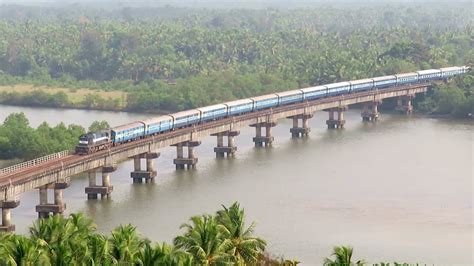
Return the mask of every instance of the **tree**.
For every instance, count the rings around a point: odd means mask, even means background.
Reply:
[[[228,208],[222,205],[223,209],[217,212],[217,219],[218,223],[224,226],[227,231],[226,233],[232,242],[234,249],[234,255],[239,265],[247,265],[256,263],[260,254],[265,250],[266,242],[258,237],[254,237],[253,232],[255,225],[253,222],[248,228],[245,228],[244,216],[244,210],[240,208],[239,204],[235,202]]]
[[[48,265],[50,262],[48,254],[44,248],[45,243],[41,241],[36,241],[24,236],[19,235],[7,234],[0,234],[0,265]]]
[[[350,266],[355,265],[360,266],[364,265],[364,262],[360,260],[354,263],[352,261],[352,257],[353,249],[352,247],[344,246],[335,246],[332,254],[335,258],[334,260],[327,258],[325,259],[324,264],[326,266]]]
[[[110,241],[112,248],[111,252],[113,256],[119,264],[131,264],[140,263],[140,251],[146,243],[142,240],[141,240],[134,226],[127,224],[129,225],[122,226],[122,225],[116,228],[112,231],[112,235]]]
[[[190,253],[193,257],[194,263],[201,265],[212,265],[227,264],[235,262],[235,258],[233,255],[235,252],[232,242],[228,237],[227,230],[222,225],[218,224],[214,216],[206,215],[201,216],[195,216],[191,218],[191,224],[184,224],[180,227],[187,230],[184,235],[178,236],[173,240],[176,247],[181,248]]]
[[[98,132],[102,130],[109,129],[110,127],[110,126],[106,120],[101,120],[103,121],[95,121],[89,126],[88,131],[89,132]]]
[[[192,266],[192,256],[186,252],[173,246],[163,243],[161,245],[158,243],[153,247],[149,241],[145,241],[145,244],[139,255],[139,260],[142,265],[169,265],[188,266]]]

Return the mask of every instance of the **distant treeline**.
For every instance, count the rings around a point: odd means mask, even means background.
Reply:
[[[163,109],[173,111],[196,107],[266,93],[338,81],[455,65],[473,65],[474,59],[471,38],[474,34],[470,5],[466,3],[427,5],[420,3],[401,3],[390,5],[366,5],[362,7],[320,5],[316,8],[284,10],[271,9],[255,10],[217,10],[169,8],[128,8],[104,10],[77,6],[47,9],[36,7],[6,6],[0,12],[0,34],[4,40],[0,44],[0,86],[24,82],[51,86],[80,87],[104,90],[120,90],[129,93],[125,109],[139,111]],[[434,92],[421,106],[428,112],[467,114],[465,105],[472,102],[473,72],[448,86],[461,92],[454,95]],[[54,99],[45,101],[44,105],[60,104]],[[452,103],[450,109],[439,105],[446,101]],[[26,97],[22,102],[32,101]]]

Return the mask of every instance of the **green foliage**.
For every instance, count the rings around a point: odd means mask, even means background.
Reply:
[[[77,145],[79,136],[85,133],[84,127],[72,124],[67,126],[62,122],[53,127],[44,122],[35,129],[30,126],[29,122],[24,113],[12,113],[5,119],[4,123],[0,125],[0,159],[9,159],[18,158],[26,160],[39,157],[61,151],[71,149]],[[96,131],[109,128],[107,121],[94,121],[89,128],[90,131]]]
[[[106,120],[101,120],[103,121],[94,121],[90,126],[89,125],[88,132],[97,132],[102,130],[109,129],[110,127],[110,126]]]
[[[233,256],[236,258],[236,263],[240,265],[251,265],[257,263],[259,255],[265,250],[266,242],[262,239],[253,236],[255,224],[253,223],[247,228],[245,228],[245,217],[244,210],[240,208],[239,204],[236,202],[228,208],[222,205],[223,210],[218,211],[216,215],[218,223],[224,226],[226,235],[231,239],[234,250]]]
[[[352,262],[352,257],[353,249],[352,247],[342,246],[335,246],[333,250],[332,256],[336,257],[334,259],[326,258],[324,262],[324,266],[351,266],[355,265],[358,266],[362,266],[366,263],[360,260],[356,262]]]
[[[0,92],[0,103],[14,105],[40,106],[51,107],[66,107],[71,106],[71,104],[66,93],[62,92],[58,92],[53,94],[48,93],[41,90],[36,90],[31,92],[26,93],[10,92]]]
[[[96,228],[91,219],[85,217],[81,214],[72,214],[67,218],[57,215],[37,221],[30,229],[30,237],[0,233],[0,265],[176,265],[180,266],[203,265],[256,265],[259,261],[244,254],[254,254],[258,257],[265,247],[265,242],[251,235],[251,228],[242,231],[244,213],[236,202],[229,208],[225,208],[215,216],[207,215],[191,217],[192,225],[182,225],[189,230],[175,239],[175,246],[164,243],[157,243],[153,244],[147,239],[141,237],[134,226],[130,225],[120,226],[114,229],[109,237],[97,233]],[[244,243],[252,240],[259,240],[257,245]],[[235,250],[240,249],[240,256]],[[240,238],[242,243],[235,242]],[[223,221],[225,225],[218,222]]]
[[[60,215],[56,215],[43,219],[38,220],[29,230],[31,236],[24,236],[7,233],[0,233],[0,265],[135,265],[173,265],[180,266],[203,265],[252,265],[275,266],[297,266],[299,261],[273,257],[264,251],[266,242],[258,237],[253,236],[253,222],[247,230],[244,225],[244,211],[237,202],[228,207],[224,207],[214,215],[207,215],[195,216],[190,219],[191,223],[181,225],[185,230],[184,234],[176,237],[174,241],[175,246],[164,243],[153,243],[139,234],[134,226],[130,224],[113,229],[110,236],[99,234],[92,220],[79,213],[70,215],[66,218]],[[326,258],[323,265],[340,266],[365,265],[363,261],[352,262],[353,248],[342,246],[334,248],[333,259]],[[414,266],[419,264],[395,263],[394,266]],[[390,266],[390,263],[382,262],[373,266]]]
[[[427,5],[420,9],[417,4],[403,2],[403,4],[376,5],[370,4],[336,5],[319,4],[314,8],[243,10],[213,10],[165,8],[110,10],[106,12],[94,8],[72,9],[63,8],[46,10],[32,7],[5,6],[0,14],[0,35],[4,38],[0,45],[0,84],[26,83],[75,88],[83,87],[100,90],[122,90],[128,93],[126,106],[117,100],[104,99],[99,92],[87,95],[85,101],[74,106],[98,109],[124,109],[142,111],[179,110],[212,104],[218,102],[306,86],[415,70],[474,63],[474,54],[470,40],[473,33],[470,10],[466,3]],[[36,95],[4,94],[0,95],[1,103],[49,106],[72,106],[62,94],[52,99],[40,93]],[[428,109],[439,108],[450,113],[465,113],[469,106],[457,106],[461,101],[448,102],[435,100],[423,105]],[[473,86],[473,76],[458,86],[465,92]],[[29,13],[27,20],[22,14]]]

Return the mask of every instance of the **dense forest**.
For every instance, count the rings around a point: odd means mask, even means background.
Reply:
[[[129,7],[108,9],[72,5],[55,8],[29,7],[5,5],[0,10],[0,86],[23,83],[74,88],[90,88],[98,90],[119,90],[128,92],[125,109],[139,111],[178,110],[212,104],[217,102],[306,86],[408,71],[457,65],[473,65],[474,54],[472,39],[474,26],[469,3],[441,3],[434,5],[419,3],[387,3],[374,5],[338,5],[316,4],[311,8],[300,9],[220,10],[177,8],[170,7],[152,8]],[[437,88],[419,103],[423,111],[462,115],[473,113],[474,97],[472,91],[473,77],[472,70],[470,74]],[[0,103],[8,103],[65,107],[71,105],[66,95],[58,95],[43,101],[31,101],[32,96],[11,92],[0,92]],[[103,98],[101,103],[90,103],[88,108],[118,108],[118,103],[105,104]]]
[[[158,265],[175,265],[180,266],[203,265],[253,265],[276,266],[295,266],[301,262],[294,260],[287,260],[270,255],[266,250],[266,241],[254,235],[255,223],[246,226],[244,210],[237,202],[228,207],[224,206],[213,215],[204,214],[191,217],[188,223],[180,225],[184,232],[173,239],[173,244],[163,243],[154,243],[140,235],[136,228],[130,224],[118,226],[108,235],[98,233],[96,227],[91,220],[80,213],[72,214],[66,218],[56,215],[38,221],[29,229],[30,235],[26,236],[12,234],[0,233],[0,265],[141,265],[145,266]],[[353,248],[344,246],[334,247],[332,257],[324,259],[324,265],[329,266],[370,265],[362,260],[353,260]],[[373,266],[410,266],[405,263],[380,263]]]

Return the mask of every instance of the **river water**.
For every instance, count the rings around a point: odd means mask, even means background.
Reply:
[[[274,130],[275,141],[273,147],[265,149],[255,149],[251,140],[255,132],[250,128],[242,129],[236,140],[238,150],[235,159],[216,159],[213,150],[216,140],[208,136],[196,150],[199,160],[196,170],[176,171],[172,162],[176,150],[169,148],[161,150],[161,156],[155,163],[158,173],[155,184],[133,184],[130,175],[134,164],[130,161],[121,164],[111,177],[114,188],[111,200],[87,201],[84,191],[88,179],[84,176],[74,177],[72,184],[64,193],[68,213],[81,211],[92,217],[102,232],[108,232],[119,224],[132,223],[146,236],[153,240],[170,242],[180,231],[179,226],[195,214],[213,213],[223,204],[228,205],[237,200],[245,209],[248,222],[256,221],[256,233],[268,241],[268,249],[271,253],[302,261],[304,265],[322,264],[324,257],[329,256],[334,245],[352,245],[355,249],[354,257],[371,262],[398,261],[432,263],[449,265],[473,263],[473,164],[473,121],[453,121],[414,116],[408,117],[396,114],[382,114],[379,122],[363,124],[357,110],[346,113],[346,129],[338,131],[330,131],[325,128],[326,113],[317,113],[310,123],[312,130],[308,139],[291,139],[289,131],[291,121],[281,120]],[[53,125],[61,121],[80,124],[86,127],[94,120],[108,120],[112,126],[153,115],[79,110],[65,110],[0,106],[0,121],[10,113],[24,111],[34,127],[45,121]],[[36,216],[34,209],[39,197],[36,191],[22,194],[20,206],[13,210],[13,221],[17,226],[17,231],[24,234]]]

